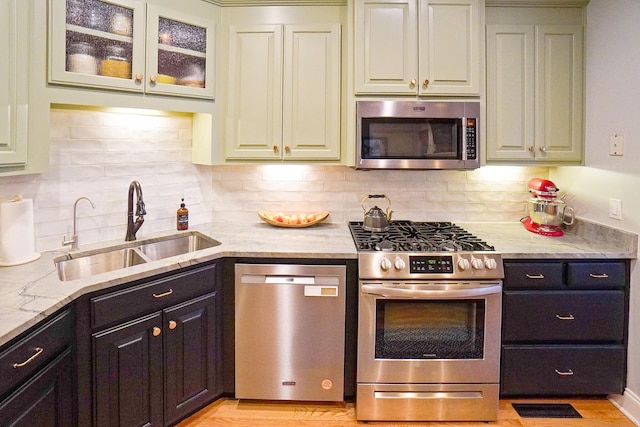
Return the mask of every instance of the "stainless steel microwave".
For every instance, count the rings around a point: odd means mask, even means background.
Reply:
[[[455,170],[474,169],[480,166],[479,157],[480,149],[479,140],[480,102],[437,101],[356,101],[357,126],[356,131],[357,146],[356,169],[451,169]]]

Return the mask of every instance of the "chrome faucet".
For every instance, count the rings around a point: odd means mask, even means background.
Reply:
[[[125,241],[132,241],[136,240],[136,233],[142,225],[144,221],[143,217],[146,213],[141,186],[139,182],[134,180],[130,184],[128,192],[128,208],[127,229]],[[136,218],[135,223],[133,219],[134,214],[133,205],[133,194],[135,188],[137,201],[135,214]]]
[[[88,198],[83,196],[75,200],[73,211],[73,233],[72,237],[68,240],[66,238],[66,234],[63,240],[62,245],[64,246],[71,245],[71,250],[77,250],[78,248],[77,220],[77,206],[79,201],[84,199],[88,201],[95,210],[95,207],[92,201]]]

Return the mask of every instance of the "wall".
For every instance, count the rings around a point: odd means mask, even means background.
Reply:
[[[574,206],[578,215],[585,218],[640,234],[640,173],[638,168],[640,124],[638,113],[640,109],[640,29],[637,24],[640,20],[640,3],[636,0],[591,0],[587,8],[586,113],[586,167],[552,169],[549,176],[559,187],[571,194]],[[640,422],[640,267],[634,261],[632,267],[628,370],[627,388],[624,395],[615,398],[626,412]],[[609,156],[609,137],[617,132],[625,135],[624,156]],[[609,219],[609,202],[610,198],[622,200],[623,220]]]
[[[392,201],[393,217],[397,219],[463,221],[517,221],[525,215],[528,195],[526,183],[533,176],[547,177],[547,168],[484,167],[474,171],[356,171],[348,167],[284,165],[200,166],[191,164],[191,118],[187,115],[148,115],[136,111],[114,112],[57,108],[51,111],[51,142],[50,169],[47,174],[0,178],[0,200],[7,200],[17,193],[34,200],[37,251],[60,248],[63,237],[72,235],[74,201],[81,196],[88,196],[96,206],[94,210],[87,201],[78,202],[79,244],[125,238],[128,184],[135,179],[141,183],[147,210],[144,224],[138,233],[139,238],[151,232],[175,229],[175,212],[186,190],[196,190],[203,202],[189,205],[191,226],[213,221],[258,220],[257,210],[292,211],[331,211],[328,221],[339,222],[363,219],[361,199],[368,194],[386,194]]]

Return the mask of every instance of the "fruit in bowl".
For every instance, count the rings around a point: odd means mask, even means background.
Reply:
[[[272,225],[284,227],[304,227],[316,224],[324,220],[329,215],[329,211],[325,211],[314,213],[301,212],[291,213],[265,211],[259,211],[258,214],[264,221]]]

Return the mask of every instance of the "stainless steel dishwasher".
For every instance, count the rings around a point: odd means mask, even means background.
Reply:
[[[345,306],[346,266],[333,265],[254,264],[235,264],[235,397],[241,399],[321,401],[342,401],[344,393]]]

